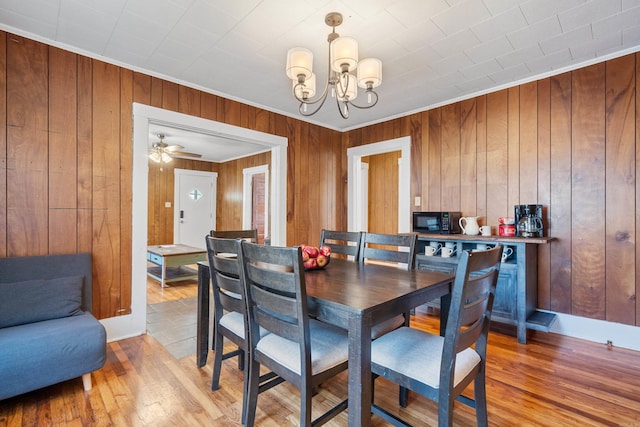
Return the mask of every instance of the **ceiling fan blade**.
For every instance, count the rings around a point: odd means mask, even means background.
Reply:
[[[185,147],[175,144],[173,145],[167,145],[164,149],[170,152],[175,152],[175,151],[183,149]]]
[[[185,152],[177,151],[173,151],[172,150],[171,155],[178,156],[186,157],[201,158],[202,156],[202,155],[194,153]]]

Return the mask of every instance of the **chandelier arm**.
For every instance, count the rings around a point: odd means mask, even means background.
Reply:
[[[371,90],[364,93],[367,94],[373,94],[375,97],[374,102],[368,105],[358,105],[353,102],[354,101],[349,101],[350,104],[354,107],[360,109],[367,109],[373,107],[377,104],[379,98],[378,95],[375,91]]]
[[[316,100],[311,102],[307,102],[301,101],[299,107],[299,111],[301,115],[306,116],[310,116],[316,113],[321,109],[325,102],[327,97],[327,91],[325,88],[325,90],[322,97]],[[304,112],[302,108],[306,105],[313,105],[319,102],[321,103],[314,109],[315,110],[308,112]]]
[[[326,85],[324,90],[321,96],[318,98],[314,100],[305,99],[298,97],[295,88],[303,84],[299,83],[294,87],[293,94],[297,101],[299,101],[301,104],[312,105],[322,101],[323,102],[327,95],[328,91],[328,84]]]

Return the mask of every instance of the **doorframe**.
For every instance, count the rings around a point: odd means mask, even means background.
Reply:
[[[269,165],[260,165],[243,169],[243,229],[250,229],[252,226],[253,198],[252,187],[252,176],[265,173],[265,216],[264,218],[265,224],[270,225],[270,221],[269,208],[270,204],[269,189]],[[267,233],[265,228],[265,238]]]
[[[401,156],[399,160],[398,211],[398,233],[405,233],[410,232],[410,175],[411,153],[411,137],[408,136],[354,147],[347,149],[348,165],[348,231],[362,231],[362,220],[364,209],[362,205],[363,198],[362,194],[363,188],[361,168],[362,163],[361,157],[397,151],[401,151]]]
[[[146,273],[148,194],[148,157],[149,123],[157,123],[230,138],[243,140],[262,145],[271,150],[271,210],[271,232],[273,244],[286,246],[287,153],[288,139],[283,137],[158,108],[133,102],[132,108],[133,116],[132,201],[131,248],[132,253],[131,262],[131,314],[102,319],[101,323],[105,326],[108,342],[140,335],[146,333]]]
[[[210,177],[212,182],[210,190],[211,204],[210,208],[211,220],[211,226],[210,230],[216,230],[216,222],[217,182],[218,172],[201,171],[175,168],[174,171],[174,203],[173,218],[174,228],[173,232],[174,238],[174,243],[177,243],[177,239],[179,235],[180,223],[180,210],[177,202],[180,200],[179,178],[186,175],[193,175]],[[204,242],[200,246],[204,248]]]

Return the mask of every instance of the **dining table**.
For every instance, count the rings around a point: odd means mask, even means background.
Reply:
[[[348,331],[349,342],[348,395],[348,426],[368,427],[371,422],[372,383],[371,378],[371,329],[375,325],[435,299],[440,299],[440,328],[443,335],[447,319],[451,290],[455,276],[451,274],[414,269],[410,270],[374,263],[360,263],[335,257],[324,269],[305,271],[305,282],[310,316],[335,325]],[[208,264],[202,261],[198,266],[198,301],[197,366],[205,366],[209,348],[209,333],[210,276]]]

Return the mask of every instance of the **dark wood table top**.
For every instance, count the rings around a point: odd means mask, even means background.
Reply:
[[[314,300],[322,299],[324,303],[340,306],[354,313],[363,314],[404,295],[435,285],[451,281],[453,275],[422,270],[412,270],[408,271],[383,265],[369,264],[361,264],[351,261],[340,259],[332,259],[328,266],[320,270],[305,271],[305,280],[308,297]]]

